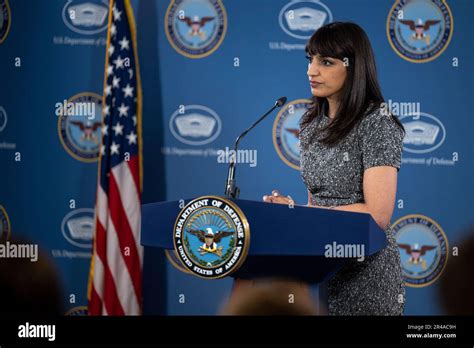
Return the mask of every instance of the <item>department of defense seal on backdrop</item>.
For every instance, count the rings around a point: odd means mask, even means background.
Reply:
[[[447,262],[449,249],[447,237],[439,224],[427,216],[416,214],[401,217],[391,226],[398,246],[400,251],[401,263],[405,285],[412,287],[423,287],[432,284],[441,274]]]
[[[308,109],[312,101],[309,99],[297,99],[286,104],[280,111],[276,117],[273,127],[272,135],[274,147],[282,161],[289,166],[299,171],[300,167],[299,129],[299,123],[301,118]]]
[[[0,44],[5,40],[8,34],[10,28],[11,22],[11,12],[8,0],[0,0]]]
[[[78,306],[70,309],[63,315],[67,316],[88,316],[88,307],[86,306]]]
[[[449,7],[445,0],[397,0],[392,7],[387,19],[387,36],[390,44],[393,49],[399,56],[408,61],[415,63],[422,63],[431,61],[437,58],[448,46],[453,33],[453,18]]]
[[[5,209],[1,204],[0,207],[0,242],[4,242],[8,240],[9,240],[11,233],[11,227],[9,218],[7,213]]]
[[[102,111],[102,97],[95,93],[87,92],[77,94],[65,101],[65,106],[61,106],[57,116],[58,118],[58,131],[60,140],[65,150],[74,158],[83,162],[94,162],[98,160],[101,141]]]
[[[225,9],[220,0],[172,0],[169,5],[165,15],[165,31],[168,41],[175,50],[182,55],[189,58],[201,58],[206,57],[214,52],[221,44],[225,36],[227,28],[227,17]]]

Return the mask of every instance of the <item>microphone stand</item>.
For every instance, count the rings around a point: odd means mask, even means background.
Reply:
[[[229,165],[228,174],[226,185],[225,192],[226,197],[231,198],[237,199],[240,194],[240,189],[236,185],[235,175],[236,167],[236,161],[237,151],[238,145],[241,139],[259,123],[272,112],[277,108],[285,104],[287,99],[286,97],[280,97],[276,102],[274,106],[269,110],[247,129],[238,136],[234,144],[234,153],[232,157]]]

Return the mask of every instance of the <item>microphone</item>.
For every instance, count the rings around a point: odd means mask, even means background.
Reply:
[[[235,142],[234,147],[234,154],[229,165],[228,174],[225,190],[226,197],[231,198],[238,198],[240,193],[240,189],[234,184],[236,183],[235,176],[235,170],[237,151],[238,145],[241,139],[266,117],[274,110],[282,106],[286,103],[287,99],[286,97],[281,97],[276,101],[274,106],[269,110],[247,129],[238,136]]]

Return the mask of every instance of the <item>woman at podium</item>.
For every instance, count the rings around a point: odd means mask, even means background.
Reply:
[[[314,103],[301,119],[299,133],[301,174],[308,191],[308,205],[321,208],[370,213],[379,226],[386,231],[388,243],[386,248],[360,262],[355,260],[347,263],[327,284],[328,308],[329,315],[402,315],[404,307],[405,290],[401,271],[399,250],[390,229],[390,223],[395,201],[397,185],[397,173],[400,167],[404,129],[399,120],[386,109],[378,81],[374,56],[368,37],[361,27],[352,23],[333,22],[317,30],[308,41],[306,48],[308,63],[307,73]],[[272,195],[264,196],[265,201],[274,203],[291,204],[292,199],[273,190]]]

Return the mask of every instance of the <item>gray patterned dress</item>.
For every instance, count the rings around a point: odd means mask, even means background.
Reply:
[[[400,169],[403,133],[391,117],[383,114],[379,108],[365,116],[343,140],[333,147],[329,147],[318,142],[322,135],[321,128],[331,122],[328,116],[317,117],[300,132],[301,160],[301,174],[306,186],[311,193],[313,202],[321,206],[337,206],[364,202],[363,187],[363,174],[365,169],[377,166],[391,166]],[[387,226],[388,247],[369,257],[362,262],[350,261],[327,282],[328,300],[328,311],[330,315],[401,315],[404,309],[405,289],[402,277],[399,251],[389,227]]]

